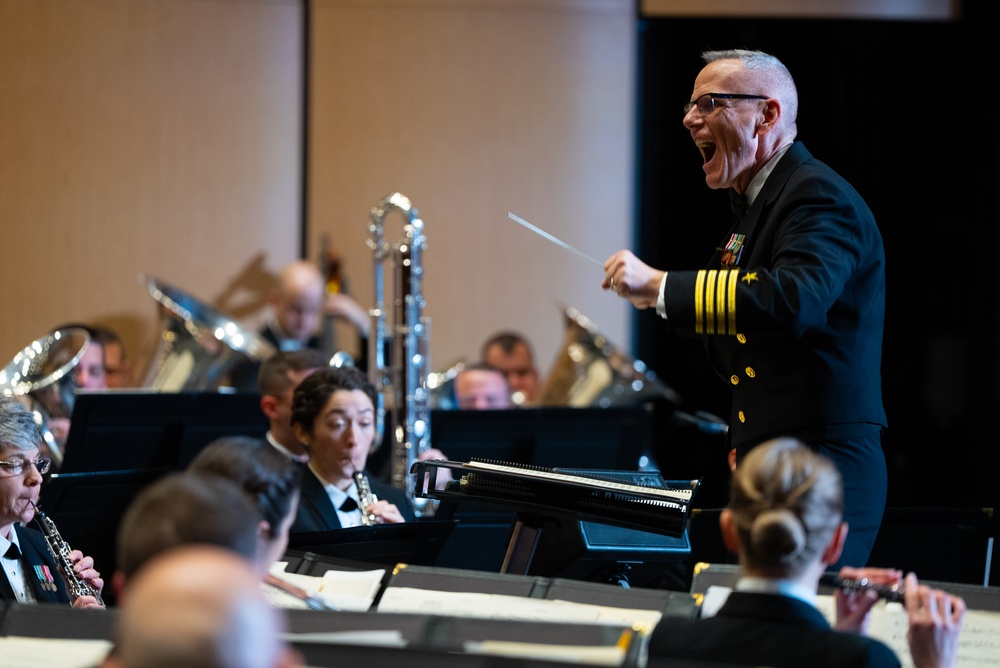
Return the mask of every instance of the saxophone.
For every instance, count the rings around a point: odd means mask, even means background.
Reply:
[[[39,525],[45,538],[50,553],[55,562],[62,572],[71,601],[83,596],[93,596],[100,605],[104,607],[104,602],[99,592],[76,574],[69,556],[72,550],[62,537],[55,524],[37,505],[31,502],[35,509],[35,520]]]
[[[359,501],[359,507],[362,517],[362,524],[365,526],[371,526],[378,523],[378,519],[370,509],[378,500],[377,496],[372,492],[368,479],[360,470],[353,473],[353,478],[358,489]]]

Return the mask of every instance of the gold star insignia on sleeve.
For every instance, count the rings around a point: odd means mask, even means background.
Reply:
[[[740,280],[744,282],[749,285],[751,282],[759,280],[757,276],[756,272],[751,272],[744,275]]]

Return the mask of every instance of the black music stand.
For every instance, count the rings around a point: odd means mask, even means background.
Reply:
[[[531,470],[535,467],[522,467],[523,475],[518,475],[518,467],[484,469],[453,461],[430,460],[415,463],[412,472],[430,487],[422,496],[461,503],[471,502],[512,508],[515,518],[500,572],[505,573],[578,579],[617,584],[622,586],[645,585],[660,578],[666,565],[683,561],[690,555],[691,547],[686,528],[688,501],[674,514],[648,504],[652,489],[682,491],[692,498],[700,481],[665,481],[658,473],[644,472],[571,469]],[[452,469],[452,475],[475,473],[480,477],[476,491],[468,491],[460,481],[451,482],[442,490],[433,487],[439,469]],[[571,481],[566,476],[589,479],[581,485],[579,480]],[[595,497],[591,491],[590,480],[600,494]],[[628,487],[649,489],[631,492]],[[630,502],[617,502],[624,498],[632,498]]]
[[[116,566],[116,539],[120,518],[139,491],[169,472],[183,469],[205,445],[219,437],[229,435],[263,437],[268,427],[256,394],[228,394],[212,392],[156,393],[141,391],[80,392],[76,397],[63,463],[60,471],[47,477],[40,493],[41,506],[55,521],[64,539],[73,547],[94,558],[98,569],[109,574]]]
[[[433,565],[441,549],[458,524],[455,520],[445,521],[421,520],[416,522],[362,526],[326,531],[297,533],[291,534],[288,547],[292,550],[311,552],[319,555],[386,566],[393,566],[400,563],[429,566]]]
[[[638,470],[642,457],[651,452],[654,415],[643,406],[616,406],[607,408],[538,407],[503,410],[452,410],[436,409],[431,411],[431,443],[453,461],[468,461],[478,458],[548,467],[572,467],[593,469]],[[510,508],[471,502],[453,503],[443,499],[436,516],[461,520],[452,542],[443,550],[439,565],[496,572],[501,566],[515,514]]]
[[[640,458],[651,450],[653,414],[642,406],[595,408],[546,407],[503,410],[431,410],[431,443],[453,461],[468,461],[478,458],[548,467],[566,467],[630,471],[640,469]]]
[[[76,398],[60,474],[184,468],[205,445],[222,436],[240,435],[262,438],[270,425],[259,408],[259,398],[256,394],[208,392],[161,393],[138,390],[121,391],[79,392]]]

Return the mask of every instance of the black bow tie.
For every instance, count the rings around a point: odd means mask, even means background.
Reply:
[[[20,559],[21,553],[17,545],[12,542],[9,547],[3,556],[9,559],[16,560]]]
[[[740,219],[745,215],[749,207],[749,203],[746,194],[740,194],[731,189],[730,192],[730,203],[732,211],[737,218]]]
[[[345,500],[340,507],[340,511],[345,513],[354,511],[359,509],[359,505],[352,497],[348,496]]]

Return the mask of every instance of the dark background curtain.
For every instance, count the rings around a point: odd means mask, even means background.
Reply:
[[[704,266],[732,223],[727,194],[706,187],[699,154],[681,122],[683,104],[689,100],[703,49],[756,48],[781,57],[795,77],[800,94],[799,137],[812,153],[851,182],[873,210],[884,240],[887,259],[887,305],[882,377],[889,428],[883,441],[889,469],[889,507],[999,507],[1000,459],[996,452],[1000,373],[995,347],[998,330],[997,266],[1000,177],[1000,84],[995,12],[989,0],[965,2],[962,19],[948,23],[852,21],[639,18],[637,254],[655,267],[693,270]],[[673,336],[654,312],[637,313],[636,354],[682,395],[684,411],[704,410],[728,419],[729,391],[708,366],[701,341]],[[699,507],[724,505],[728,480],[721,439],[674,426],[664,415],[657,454],[661,470],[671,478],[705,477]]]

